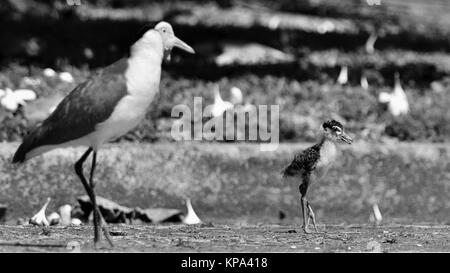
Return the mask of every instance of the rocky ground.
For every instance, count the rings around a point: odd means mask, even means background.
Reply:
[[[0,225],[0,252],[152,252],[450,252],[450,226],[416,225],[384,225],[376,227],[367,225],[329,226],[318,226],[325,233],[305,234],[296,226],[275,225],[261,224],[257,225],[215,224],[210,223],[197,226],[171,225],[110,225],[110,231],[116,248],[110,249],[104,241],[96,250],[92,242],[93,231],[92,226],[39,228],[30,226],[14,226]]]

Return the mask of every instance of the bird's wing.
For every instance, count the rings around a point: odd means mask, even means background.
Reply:
[[[64,98],[50,116],[28,134],[24,139],[22,144],[19,148],[14,157],[13,162],[21,162],[25,160],[25,156],[28,151],[43,145],[54,145],[63,143],[80,138],[94,131],[96,125],[106,120],[112,113],[117,103],[127,94],[126,81],[123,73],[126,69],[126,62],[120,60],[107,68],[97,76],[93,77],[77,86],[71,93]]]
[[[294,176],[303,174],[304,172],[308,172],[312,171],[315,167],[320,156],[320,153],[317,145],[315,145],[303,151],[296,155],[292,162],[281,172],[284,177],[289,176]]]

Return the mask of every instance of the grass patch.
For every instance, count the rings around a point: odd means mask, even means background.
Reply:
[[[96,190],[98,194],[128,207],[160,207],[183,208],[183,197],[190,196],[199,216],[219,218],[227,217],[276,218],[280,210],[286,213],[289,219],[296,219],[300,215],[298,184],[294,181],[281,181],[280,169],[291,160],[294,152],[305,148],[306,144],[281,145],[275,153],[260,152],[258,145],[232,144],[176,143],[172,144],[131,144],[111,145],[100,151],[96,175],[97,183]],[[325,180],[313,185],[309,193],[309,199],[315,208],[317,216],[324,222],[367,221],[371,208],[371,202],[377,202],[386,221],[400,220],[406,222],[415,221],[446,222],[450,213],[449,188],[450,166],[450,149],[448,145],[410,144],[375,145],[360,142],[348,147],[344,147],[342,159],[330,170]],[[11,166],[9,162],[17,144],[7,143],[0,145],[0,202],[9,205],[9,218],[31,216],[48,196],[53,198],[49,211],[67,203],[75,203],[75,198],[84,192],[74,173],[73,164],[84,150],[72,149],[55,151],[34,159],[21,166]]]

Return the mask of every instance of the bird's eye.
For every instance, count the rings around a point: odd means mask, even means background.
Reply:
[[[166,29],[164,27],[162,30],[163,33],[166,33]]]
[[[336,133],[341,134],[342,133],[342,129],[336,126],[331,127],[333,128]]]

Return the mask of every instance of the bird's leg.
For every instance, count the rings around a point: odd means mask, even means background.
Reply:
[[[94,190],[95,186],[95,184],[93,180],[93,176],[95,171],[96,164],[97,152],[94,151],[92,159],[92,163],[90,175],[90,179],[89,181],[93,196],[92,200],[91,200],[93,204],[94,218],[95,233],[100,234],[100,229],[103,230],[104,236],[112,248],[113,244],[108,230],[107,225],[102,215],[101,211],[100,211],[96,202],[96,198]]]
[[[310,213],[305,210],[305,206],[307,206],[307,201],[305,197],[303,195],[301,198],[302,209],[303,217],[303,225],[302,227],[305,233],[310,233],[309,229],[308,231],[309,219],[309,215],[306,214]]]
[[[100,236],[101,222],[99,225],[99,215],[101,215],[101,213],[99,213],[98,207],[96,203],[96,198],[94,190],[95,185],[93,183],[93,179],[92,181],[94,170],[95,170],[96,154],[95,150],[92,158],[92,162],[90,176],[89,183],[90,189],[92,193],[92,197],[90,198],[92,203],[93,211],[93,215],[94,229],[95,235],[98,239],[98,240],[94,242],[96,243],[100,240]]]
[[[308,222],[309,224],[309,218],[311,218],[313,222],[313,225],[316,232],[318,232],[318,230],[316,224],[315,215],[309,203],[310,202],[307,202],[307,206],[309,211],[309,215]]]
[[[299,186],[299,190],[301,195],[301,202],[303,221],[303,227],[302,227],[305,233],[310,233],[308,229],[309,219],[308,215],[307,217],[307,212],[305,209],[305,207],[307,207],[306,193],[307,191],[307,184],[303,183]]]
[[[95,203],[95,196],[93,191],[86,180],[83,173],[83,164],[89,155],[93,150],[92,148],[89,148],[81,157],[75,164],[75,171],[82,183],[90,199],[93,204]],[[99,231],[97,228],[96,223],[96,218],[95,207],[93,207],[94,223],[94,243],[96,244],[99,240]]]

